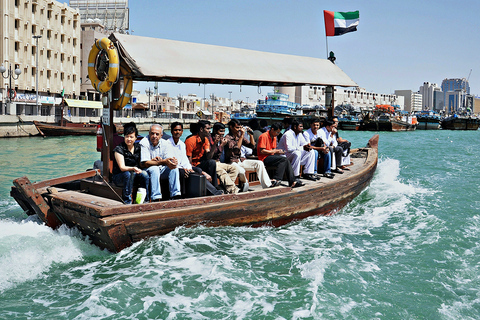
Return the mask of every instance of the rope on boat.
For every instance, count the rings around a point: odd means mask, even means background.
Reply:
[[[100,176],[106,184],[111,190],[120,200],[124,205],[125,203],[120,195],[118,195],[118,194],[102,175],[97,171],[96,175]]]

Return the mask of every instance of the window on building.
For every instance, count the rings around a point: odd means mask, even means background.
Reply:
[[[15,42],[15,51],[18,52],[20,47],[20,43],[19,42]]]
[[[73,40],[73,45],[75,48],[77,44],[77,40],[75,37]]]
[[[47,30],[47,39],[50,39],[51,37],[52,30],[51,32],[51,30]]]
[[[74,66],[76,63],[76,58],[75,55],[72,59],[73,63]]]
[[[51,50],[47,50],[47,58],[50,59],[51,57]]]
[[[32,67],[31,70],[32,77],[33,76],[37,75],[36,74],[36,67]]]
[[[47,79],[50,79],[51,77],[51,70],[47,70]]]
[[[18,30],[20,26],[20,20],[19,19],[15,19],[15,29]]]
[[[32,55],[35,55],[36,53],[36,46],[32,46],[31,49]]]
[[[62,34],[61,37],[61,43],[63,44],[65,41],[65,35]]]
[[[37,10],[37,5],[36,4],[32,4],[32,13],[34,13],[35,14]]]
[[[36,25],[32,25],[32,35],[36,35],[37,26]]]
[[[60,60],[61,60],[62,63],[64,60],[64,53],[62,53],[61,56]]]
[[[50,10],[47,10],[47,19],[51,19],[52,17],[52,10],[48,9]]]
[[[65,22],[65,16],[62,15],[61,18],[61,24],[63,25]]]
[[[65,75],[64,77],[64,72],[61,72],[60,76],[61,80],[65,80],[64,79]]]
[[[19,5],[19,0],[15,0],[15,7],[18,7]]]

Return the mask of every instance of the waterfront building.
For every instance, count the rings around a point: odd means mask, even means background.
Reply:
[[[410,112],[420,111],[423,110],[422,104],[422,95],[418,92],[414,92],[411,90],[395,90],[395,95],[404,97],[404,110]]]
[[[441,87],[444,94],[445,111],[449,114],[466,111],[467,107],[467,101],[472,100],[467,98],[470,94],[470,87],[467,78],[453,78],[451,79],[443,79]]]
[[[335,106],[344,105],[350,105],[357,109],[371,108],[379,104],[387,104],[395,106],[402,110],[404,109],[404,103],[403,98],[398,96],[395,94],[383,94],[372,92],[368,92],[363,88],[345,88],[335,87],[334,92]],[[294,87],[277,87],[274,89],[280,93],[289,95],[289,101],[305,106],[325,106],[325,95],[326,87],[308,86],[296,86]]]
[[[82,23],[89,23],[96,22],[102,25],[107,30],[110,32],[115,32],[126,33],[129,28],[129,15],[128,0],[70,0],[69,3],[71,8],[78,9]]]
[[[422,97],[422,106],[423,110],[433,110],[438,111],[443,110],[443,105],[436,101],[440,95],[441,89],[436,83],[424,82],[422,86],[420,86],[419,91]],[[443,103],[443,97],[442,100]]]
[[[2,97],[2,106],[0,110],[0,114],[23,115],[42,115],[49,116],[59,112],[60,108],[58,105],[61,100],[61,94],[73,98],[80,93],[80,17],[78,11],[67,6],[67,4],[51,0],[22,1],[18,0],[0,1],[0,34],[2,41],[0,41],[0,63],[8,70],[20,69],[21,73],[17,80],[1,78],[0,92]],[[13,99],[8,99],[7,90],[10,80],[17,96]],[[38,70],[36,68],[38,57]],[[7,76],[8,71],[3,75]],[[38,90],[38,98],[36,94]]]

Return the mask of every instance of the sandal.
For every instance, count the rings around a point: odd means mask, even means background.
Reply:
[[[344,173],[343,170],[339,169],[341,168],[337,168],[331,171],[339,174],[343,174]]]

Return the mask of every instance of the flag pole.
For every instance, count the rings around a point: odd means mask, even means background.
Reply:
[[[328,44],[328,36],[326,36],[326,57],[328,58],[329,57]]]

